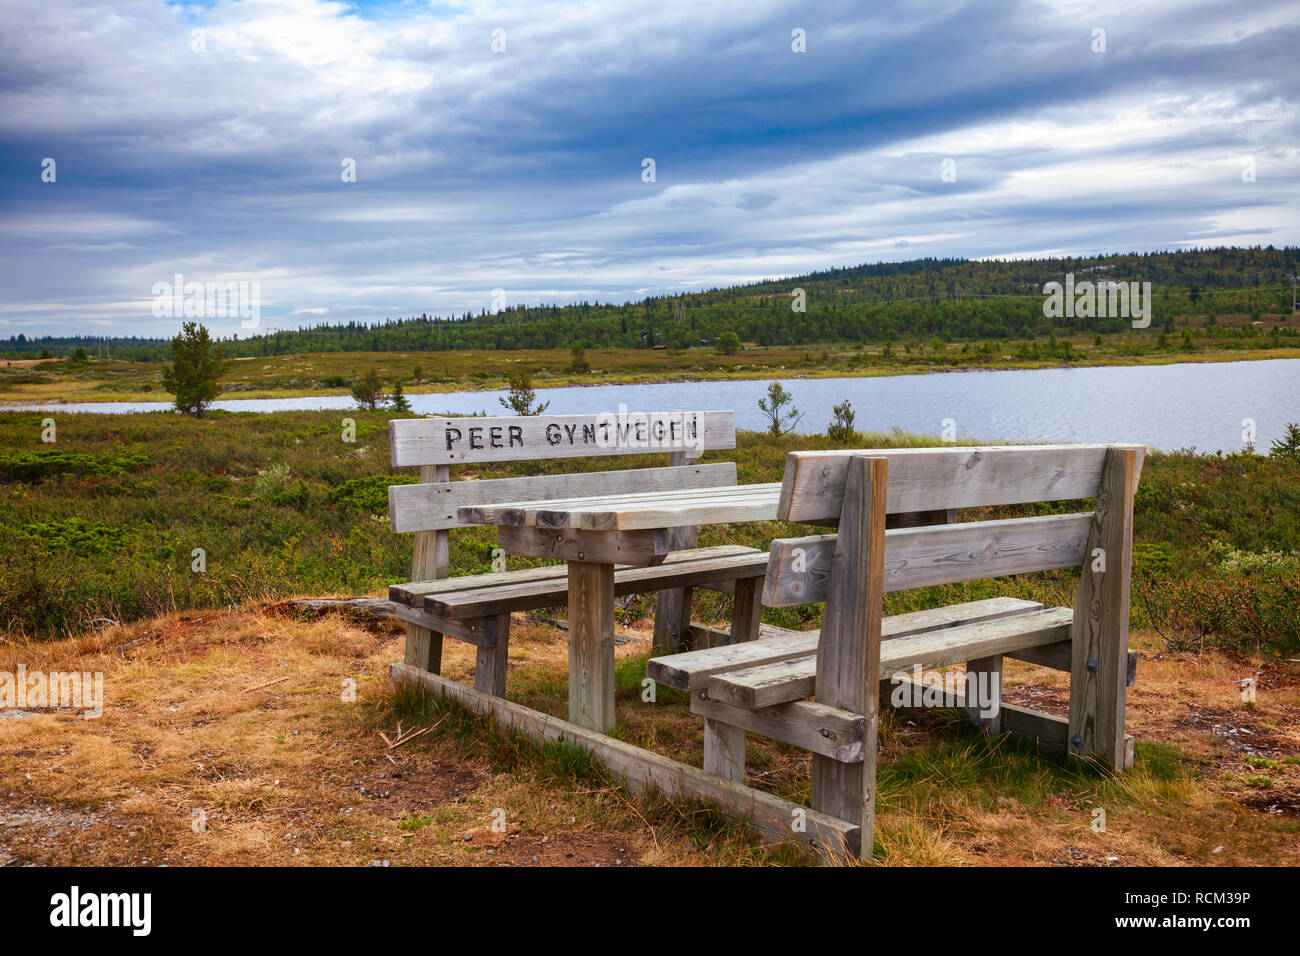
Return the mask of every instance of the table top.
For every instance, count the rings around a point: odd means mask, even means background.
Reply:
[[[462,507],[457,510],[457,518],[465,523],[552,529],[576,529],[592,531],[617,531],[664,528],[776,519],[781,482],[767,484],[737,485],[620,495],[608,495],[538,501],[522,501]]]

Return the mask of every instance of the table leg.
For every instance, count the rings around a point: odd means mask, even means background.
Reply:
[[[569,697],[568,718],[570,722],[605,734],[612,728],[615,718],[614,693],[614,565],[570,560],[568,565],[569,631]]]

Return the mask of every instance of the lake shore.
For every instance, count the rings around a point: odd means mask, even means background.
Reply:
[[[740,381],[848,378],[880,378],[960,372],[1147,366],[1241,362],[1300,357],[1300,347],[1272,348],[1219,348],[1124,355],[1078,353],[1075,359],[1023,359],[1008,355],[992,361],[954,351],[941,354],[880,356],[880,350],[849,352],[816,346],[798,349],[747,349],[726,359],[759,359],[685,368],[681,362],[663,362],[664,367],[619,371],[598,367],[605,352],[591,351],[592,371],[555,370],[561,353],[522,350],[485,353],[406,352],[398,353],[324,353],[239,359],[228,377],[235,380],[220,395],[217,401],[296,399],[348,397],[347,386],[282,385],[239,380],[244,363],[260,362],[256,376],[262,378],[281,370],[274,367],[294,360],[309,367],[324,365],[337,366],[352,355],[352,373],[368,362],[391,372],[393,366],[440,362],[464,357],[460,364],[474,366],[474,372],[445,381],[403,382],[407,396],[500,391],[506,387],[505,374],[522,365],[530,369],[536,389]],[[111,362],[89,362],[85,369],[103,374],[63,382],[9,384],[0,375],[0,410],[16,410],[39,405],[170,401],[152,380],[147,388],[131,387],[140,376],[118,376]],[[668,359],[717,360],[724,356],[615,350]],[[873,364],[855,366],[852,361],[860,356]],[[622,365],[627,356],[615,355],[615,365]],[[20,366],[29,370],[33,363],[25,361]]]

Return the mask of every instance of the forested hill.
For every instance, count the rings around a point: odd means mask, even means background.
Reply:
[[[715,343],[725,331],[764,346],[838,341],[877,342],[917,337],[951,340],[1023,338],[1085,330],[1106,333],[1131,331],[1131,323],[1121,318],[1043,318],[1043,284],[1073,274],[1077,280],[1151,282],[1154,298],[1152,333],[1173,329],[1176,321],[1192,317],[1198,324],[1226,315],[1289,315],[1299,249],[1270,246],[1047,259],[996,261],[925,259],[857,266],[697,293],[652,297],[635,303],[514,306],[497,313],[437,318],[426,314],[374,324],[321,325],[227,341],[229,355],[254,355],[339,351],[560,348],[579,344],[588,348],[683,348]],[[47,350],[62,355],[80,346],[92,351],[107,344],[117,358],[158,359],[169,358],[170,342],[135,338],[49,337],[30,339],[16,335],[0,345],[0,351],[17,357]],[[806,313],[792,313],[792,293],[804,289]]]

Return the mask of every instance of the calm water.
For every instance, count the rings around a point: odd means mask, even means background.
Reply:
[[[990,440],[1076,442],[1133,441],[1165,450],[1194,447],[1207,451],[1239,449],[1242,444],[1243,418],[1255,421],[1259,451],[1281,435],[1287,421],[1300,421],[1300,359],[1158,366],[989,371],[869,378],[783,380],[803,415],[799,431],[822,431],[831,418],[832,405],[848,398],[856,412],[856,428],[867,432],[893,429],[940,435],[951,418],[958,436]],[[768,386],[767,380],[555,388],[539,390],[539,398],[551,402],[548,412],[562,414],[616,412],[621,403],[633,411],[688,409],[734,409],[740,428],[759,429],[765,426],[756,404]],[[416,413],[502,413],[496,390],[409,396]],[[213,407],[233,411],[270,412],[285,410],[348,409],[354,405],[347,395],[314,398],[218,401]],[[170,410],[169,403],[92,403],[34,406],[49,411],[110,413]]]

